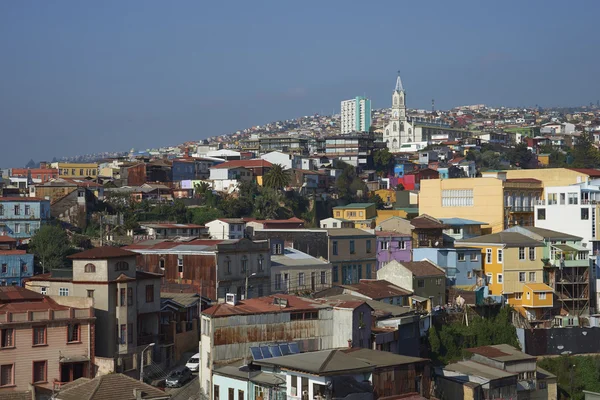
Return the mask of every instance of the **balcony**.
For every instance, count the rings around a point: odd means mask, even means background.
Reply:
[[[519,206],[506,206],[508,212],[533,212],[535,207],[527,205],[523,206],[517,205]]]

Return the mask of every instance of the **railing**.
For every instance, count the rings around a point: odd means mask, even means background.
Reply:
[[[532,206],[505,206],[512,212],[532,212],[534,211],[534,207]]]

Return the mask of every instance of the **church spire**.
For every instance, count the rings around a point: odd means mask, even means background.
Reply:
[[[404,90],[401,79],[400,75],[400,71],[398,71],[398,74],[396,82],[395,91],[397,92],[404,91]]]

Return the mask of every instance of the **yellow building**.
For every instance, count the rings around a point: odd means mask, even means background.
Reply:
[[[372,203],[352,203],[344,206],[338,206],[333,208],[333,218],[353,222],[355,228],[364,229],[374,229],[377,213],[376,204]]]
[[[438,179],[422,180],[420,185],[419,202],[419,213],[430,215],[436,218],[461,218],[488,222],[482,228],[483,233],[496,233],[514,225],[532,226],[534,222],[534,206],[542,196],[543,192],[542,183],[535,179],[526,178],[520,179],[504,179],[505,174],[499,173],[497,177]]]
[[[377,210],[376,225],[378,225],[382,222],[392,217],[397,217],[407,219],[408,215],[406,211],[398,209],[384,209],[382,210]]]
[[[541,169],[532,169],[510,170],[504,171],[507,179],[513,179],[532,178],[541,181],[544,187],[555,186],[565,186],[578,183],[585,182],[595,175],[600,174],[600,171],[582,169],[562,168],[545,168]]]
[[[546,153],[542,153],[544,154],[538,154],[538,162],[543,166],[548,166],[550,163],[550,154]]]
[[[386,205],[387,204],[395,204],[396,202],[396,191],[392,189],[378,189],[380,190],[375,190],[374,193],[380,197]]]
[[[51,164],[53,168],[57,168],[59,173],[59,177],[70,178],[96,178],[98,174],[98,163],[69,163],[57,162]]]
[[[549,312],[553,306],[553,289],[545,283],[544,264],[542,260],[545,245],[543,241],[538,241],[518,232],[501,232],[473,238],[455,241],[455,247],[481,248],[482,256],[482,272],[491,295],[499,295],[503,297],[504,301],[511,305],[530,321],[550,318]]]

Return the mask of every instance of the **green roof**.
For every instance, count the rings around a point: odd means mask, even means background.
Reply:
[[[365,208],[377,205],[374,203],[351,203],[351,204],[340,206],[333,207],[333,209],[344,209],[361,208]]]

